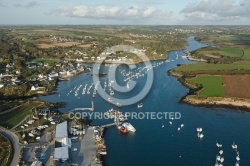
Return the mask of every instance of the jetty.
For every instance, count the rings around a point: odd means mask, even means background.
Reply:
[[[110,124],[99,126],[104,128],[106,127],[109,127],[117,125],[114,123],[110,123]]]
[[[69,111],[69,112],[80,111],[94,111],[94,102],[93,101],[91,102],[92,106],[91,108],[75,108]]]

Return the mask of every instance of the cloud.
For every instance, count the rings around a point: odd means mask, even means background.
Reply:
[[[157,9],[153,7],[146,7],[132,6],[128,8],[126,8],[119,6],[113,6],[109,7],[101,5],[102,6],[97,6],[77,5],[79,6],[67,7],[61,7],[54,11],[49,14],[53,14],[68,17],[90,18],[99,19],[120,19],[127,18],[131,19],[142,18],[153,18],[170,17],[172,14],[172,12],[168,12]]]
[[[23,4],[17,3],[19,4],[14,4],[15,7],[27,8],[31,8],[39,5],[40,4],[36,1],[30,1],[25,4]]]
[[[185,8],[181,10],[181,13],[184,13],[186,18],[197,19],[209,20],[236,19],[241,19],[250,18],[250,1],[248,0],[243,0],[239,2],[238,2],[234,0],[223,0],[225,1],[219,0],[201,0],[201,1],[194,3],[189,3]]]

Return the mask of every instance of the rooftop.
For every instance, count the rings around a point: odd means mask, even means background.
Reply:
[[[62,123],[61,123],[56,126],[56,132],[55,137],[57,138],[61,138],[68,137],[67,130],[67,121],[66,121]]]
[[[69,151],[68,147],[61,147],[59,148],[55,148],[54,153],[54,160],[61,160],[59,159],[63,160],[67,160],[69,157]]]
[[[34,161],[31,165],[32,166],[42,166],[42,162],[38,161]]]

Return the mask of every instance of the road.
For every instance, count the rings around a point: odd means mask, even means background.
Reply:
[[[11,164],[11,166],[17,166],[19,161],[20,149],[19,141],[18,137],[14,134],[7,130],[4,130],[0,129],[0,133],[2,134],[9,139],[12,145],[14,151],[13,152],[13,158]]]

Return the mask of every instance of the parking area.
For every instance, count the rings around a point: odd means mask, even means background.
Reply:
[[[25,163],[31,162],[39,160],[40,161],[45,165],[49,165],[51,161],[51,155],[53,155],[54,149],[54,143],[49,143],[49,142],[51,139],[51,133],[49,132],[44,132],[40,139],[38,143],[30,144],[23,146],[23,154],[21,160],[24,164]]]
[[[72,165],[77,164],[78,166],[82,166],[83,164],[83,152],[82,143],[82,139],[74,139],[76,140],[72,140],[72,143],[70,153],[70,158]],[[78,150],[75,150],[76,149]]]

